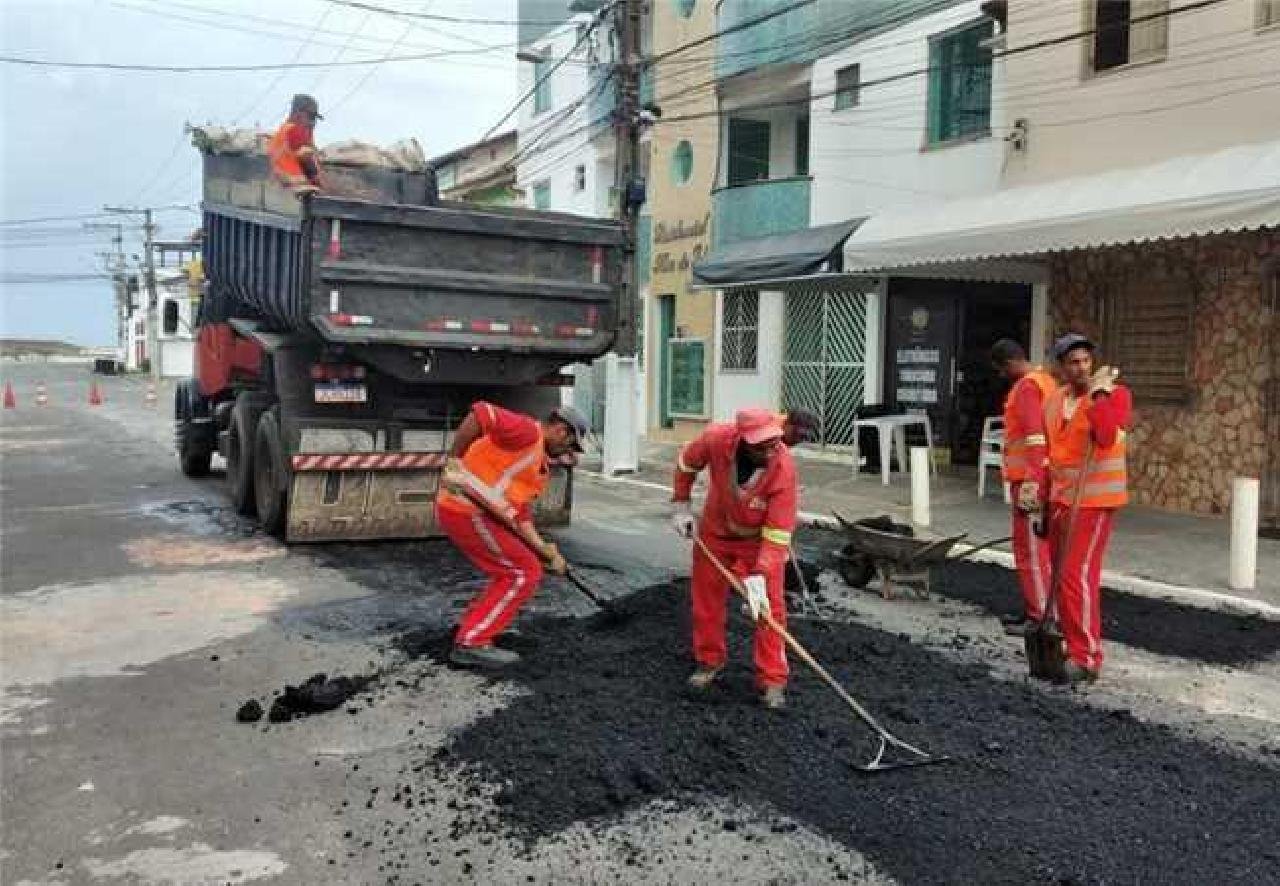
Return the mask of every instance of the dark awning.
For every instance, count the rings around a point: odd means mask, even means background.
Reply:
[[[843,222],[805,229],[789,233],[741,241],[723,246],[694,264],[692,271],[695,282],[703,285],[720,286],[749,284],[753,282],[802,277],[820,272],[826,263],[839,257],[844,243],[866,219],[860,218]]]

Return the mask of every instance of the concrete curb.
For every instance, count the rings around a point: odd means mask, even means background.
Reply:
[[[1102,580],[1105,587],[1130,594],[1238,615],[1256,616],[1280,621],[1280,606],[1211,589],[1183,586],[1104,569]],[[671,488],[664,484],[628,477],[611,477],[599,472],[579,468],[575,472],[606,483],[629,485],[670,494]],[[975,554],[971,559],[1012,569],[1014,565],[1012,553],[987,549]],[[801,510],[797,515],[802,523],[826,529],[839,529],[839,524],[832,516]],[[960,553],[972,550],[975,546],[958,544],[955,549]]]

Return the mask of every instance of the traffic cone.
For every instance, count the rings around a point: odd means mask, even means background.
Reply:
[[[103,397],[96,381],[91,383],[88,396],[88,404],[91,406],[100,406],[103,402]]]
[[[35,405],[43,407],[48,405],[48,398],[46,386],[42,381],[36,384],[36,390]]]
[[[153,407],[156,405],[158,397],[157,396],[156,386],[153,384],[149,384],[145,396],[145,405],[148,407]]]
[[[16,408],[17,405],[15,393],[10,382],[6,382],[3,394],[3,408],[8,409]]]

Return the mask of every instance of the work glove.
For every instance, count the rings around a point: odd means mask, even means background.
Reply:
[[[676,502],[673,507],[671,522],[672,529],[677,535],[683,538],[693,538],[696,522],[691,510],[690,502]]]
[[[766,580],[764,576],[756,574],[747,576],[742,582],[747,594],[746,605],[747,612],[753,621],[759,621],[762,616],[770,612]]]
[[[1089,387],[1089,395],[1094,396],[1100,393],[1110,393],[1114,388],[1115,382],[1120,373],[1118,369],[1108,366],[1102,366],[1095,371],[1090,380]]]
[[[442,481],[446,489],[457,491],[466,487],[465,475],[462,460],[457,457],[448,457],[442,476]]]
[[[1039,510],[1041,506],[1040,497],[1040,484],[1035,481],[1024,481],[1020,486],[1016,504],[1018,509],[1026,513],[1032,513]]]
[[[567,573],[567,563],[555,544],[547,543],[543,548],[541,554],[546,565],[546,569],[553,574],[562,576]]]

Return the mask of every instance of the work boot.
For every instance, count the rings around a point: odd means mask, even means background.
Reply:
[[[1064,665],[1063,673],[1065,683],[1073,686],[1080,683],[1094,684],[1099,678],[1098,670],[1085,667],[1073,661],[1068,660]]]
[[[449,661],[453,664],[463,667],[490,668],[503,668],[517,663],[520,659],[519,653],[491,646],[471,646],[455,645],[450,653]]]
[[[760,698],[761,702],[767,709],[776,711],[785,708],[785,690],[783,686],[779,685],[770,685],[765,687],[761,693]]]
[[[697,670],[688,678],[687,683],[688,688],[696,692],[705,692],[711,689],[721,671],[720,667],[699,666]]]

